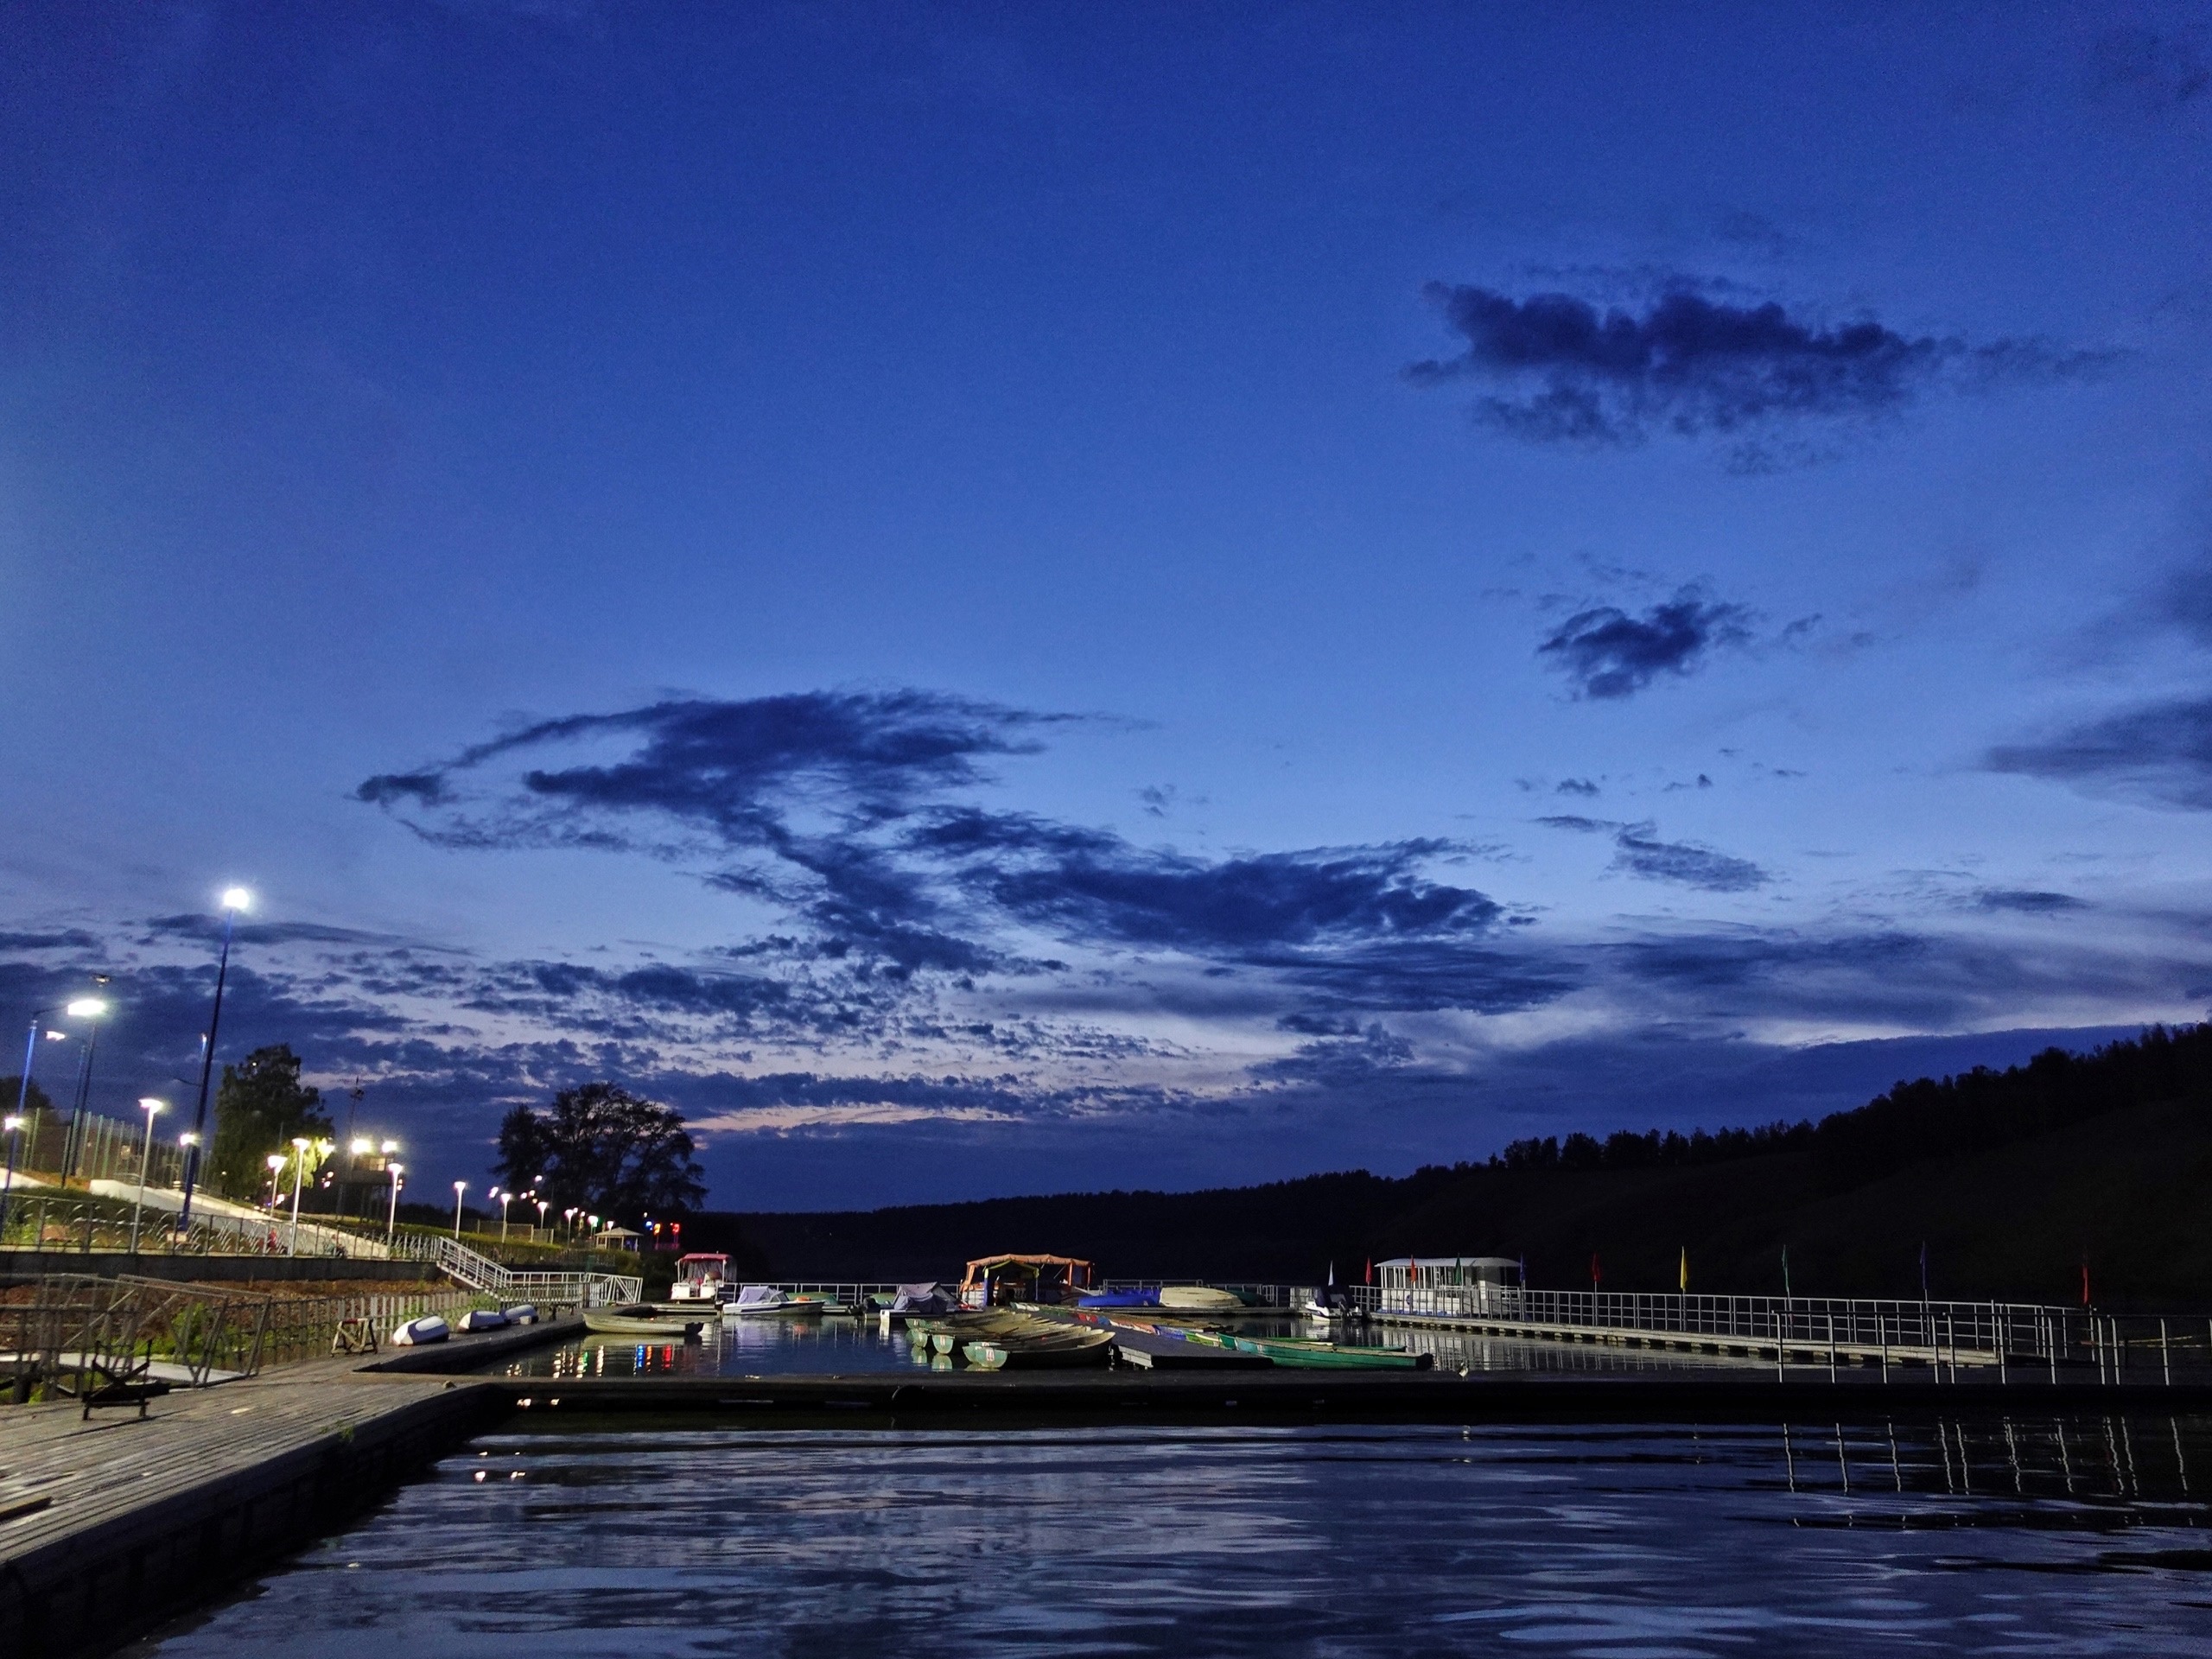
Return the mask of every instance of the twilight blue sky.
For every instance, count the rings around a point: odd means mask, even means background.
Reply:
[[[2212,27],[2196,6],[668,6],[461,0],[308,8],[133,3],[10,7],[0,18],[0,655],[10,786],[0,797],[0,1013],[107,973],[120,1006],[96,1090],[110,1110],[189,1067],[209,986],[213,893],[252,886],[223,1051],[287,1039],[439,1181],[482,1178],[500,1109],[597,1074],[673,1099],[705,1126],[716,1204],[783,1209],[1108,1185],[1184,1185],[1478,1156],[1524,1133],[1765,1120],[1851,1105],[1901,1075],[1998,1060],[2212,1005]]]

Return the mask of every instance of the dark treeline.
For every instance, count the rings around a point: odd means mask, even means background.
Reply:
[[[957,1274],[966,1258],[999,1249],[1048,1249],[1090,1257],[1112,1276],[1195,1275],[1293,1282],[1360,1276],[1369,1261],[1402,1254],[1498,1254],[1526,1258],[1535,1284],[1586,1285],[1594,1262],[1607,1288],[1673,1290],[1681,1250],[1690,1251],[1694,1290],[1774,1292],[1786,1245],[1800,1293],[1916,1295],[1920,1245],[1928,1243],[1936,1294],[2072,1300],[2086,1262],[2100,1301],[2212,1302],[2212,1230],[2196,1224],[2212,1173],[2212,1026],[2161,1028],[2079,1055],[2050,1049],[2022,1066],[1900,1084],[1865,1106],[1810,1122],[1691,1133],[1630,1132],[1519,1141],[1486,1161],[1429,1166],[1395,1179],[1355,1171],[1203,1193],[1087,1192],[848,1213],[700,1217],[700,1235],[743,1243],[751,1268],[790,1276],[917,1278]]]
[[[1921,1159],[2005,1146],[2113,1111],[2156,1102],[2212,1099],[2212,1026],[2179,1027],[2151,1027],[2137,1039],[2114,1042],[2079,1056],[2054,1047],[2001,1073],[1983,1066],[1952,1077],[1901,1082],[1868,1104],[1821,1120],[1706,1132],[1617,1131],[1601,1141],[1590,1134],[1516,1141],[1488,1161],[1490,1168],[1637,1169],[1707,1165],[1808,1150],[1830,1182],[1868,1179]]]

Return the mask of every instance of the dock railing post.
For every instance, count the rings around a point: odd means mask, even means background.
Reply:
[[[2163,1316],[2159,1321],[2160,1344],[2164,1386],[2171,1388],[2172,1383],[2167,1322]]]
[[[1886,1384],[1890,1379],[1890,1358],[1886,1322],[1877,1304],[1876,1319],[1880,1347],[1881,1376],[1883,1382]]]
[[[1837,1357],[1833,1310],[1826,1314],[1828,1352],[1828,1363],[1829,1377],[1832,1384],[1836,1382]]]
[[[1996,1351],[2000,1386],[2009,1385],[2005,1351],[2007,1344],[2005,1332],[2000,1327],[1998,1306],[1993,1300],[1991,1304],[1992,1333],[1993,1344]]]

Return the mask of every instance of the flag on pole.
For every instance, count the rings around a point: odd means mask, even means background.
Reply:
[[[1599,1259],[1598,1254],[1593,1252],[1591,1261],[1591,1273],[1593,1292],[1599,1288],[1601,1282],[1601,1276]]]
[[[1371,1286],[1374,1282],[1373,1276],[1373,1264],[1370,1258],[1366,1264],[1366,1271],[1364,1282]]]
[[[1782,1264],[1782,1273],[1784,1283],[1785,1299],[1790,1297],[1791,1290],[1788,1252],[1786,1243],[1782,1249],[1781,1257]]]
[[[2081,1266],[2082,1292],[2082,1306],[2088,1307],[2091,1304],[2089,1270],[2085,1259]]]
[[[1681,1248],[1679,1274],[1679,1288],[1686,1293],[1688,1286],[1688,1262],[1686,1247]]]
[[[1925,1240],[1921,1243],[1919,1262],[1923,1302],[1929,1300],[1928,1249]]]

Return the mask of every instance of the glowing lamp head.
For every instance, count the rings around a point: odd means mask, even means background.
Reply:
[[[395,1162],[388,1166],[389,1172],[396,1180],[404,1173],[404,1165]]]
[[[138,1102],[139,1107],[149,1113],[149,1116],[167,1109],[167,1103],[158,1098],[151,1097],[142,1097]]]
[[[364,1155],[373,1150],[373,1143],[367,1139],[356,1137],[349,1144],[349,1153],[355,1156]]]
[[[296,1137],[291,1140],[290,1144],[296,1151],[303,1152],[308,1149],[311,1143],[309,1140],[304,1137]]]
[[[24,1120],[22,1116],[11,1114],[0,1120],[0,1132],[12,1133],[20,1130],[23,1125]]]
[[[200,1137],[197,1132],[188,1130],[180,1134],[178,1140],[181,1146],[188,1147],[195,1146],[199,1143]]]
[[[283,1167],[287,1160],[283,1154],[272,1153],[266,1159],[267,1167],[273,1172]]]
[[[233,887],[225,890],[220,896],[220,904],[223,910],[228,912],[243,912],[250,910],[252,900],[251,893],[241,887]]]
[[[86,997],[74,1000],[68,1003],[66,1011],[72,1018],[86,1019],[97,1019],[106,1014],[108,1006],[105,1000],[96,997]]]

